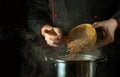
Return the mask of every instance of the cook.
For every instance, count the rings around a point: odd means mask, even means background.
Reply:
[[[60,41],[62,38],[63,34],[67,33],[75,26],[79,24],[86,23],[90,23],[94,26],[92,27],[98,28],[100,27],[104,32],[105,34],[104,39],[99,43],[99,47],[102,47],[114,41],[114,33],[117,27],[118,27],[118,23],[120,14],[119,11],[118,6],[117,4],[120,3],[116,0],[117,1],[110,0],[108,4],[107,0],[106,2],[102,1],[98,1],[92,0],[91,2],[87,1],[78,0],[74,1],[63,1],[49,0],[48,3],[49,1],[49,6],[46,6],[46,10],[45,8],[44,11],[45,13],[42,14],[43,10],[41,13],[36,13],[39,14],[41,19],[45,21],[43,23],[42,21],[42,25],[39,21],[38,24],[43,27],[40,30],[41,34],[44,36],[46,41],[48,45],[55,47],[58,47],[60,45]],[[58,35],[54,36],[48,35],[49,34],[45,33],[45,30],[49,30],[54,32]],[[48,11],[47,7],[48,7],[51,6],[51,7]],[[42,2],[47,5],[48,5],[45,1]],[[51,14],[50,16],[49,10],[51,10]],[[40,9],[36,11],[40,11],[43,9]],[[112,10],[111,12],[111,9],[115,9],[117,10]],[[116,5],[113,6],[112,4],[116,4]],[[53,22],[50,22],[51,20]],[[48,16],[49,18],[46,17]],[[48,20],[49,22],[47,22]],[[48,14],[45,14],[46,13]],[[53,17],[50,17],[51,16]],[[50,18],[52,19],[49,19]]]
[[[95,28],[101,28],[101,29],[104,33],[104,39],[99,43],[98,47],[103,47],[111,43],[115,40],[114,38],[115,34],[115,30],[119,27],[120,19],[120,4],[119,6],[120,1],[118,0],[29,0],[28,3],[28,26],[30,30],[30,31],[33,35],[34,36],[38,36],[40,41],[40,45],[38,50],[37,50],[33,47],[32,48],[34,49],[30,49],[36,54],[29,53],[35,56],[37,56],[33,58],[29,56],[31,59],[39,62],[40,54],[36,53],[36,52],[42,52],[47,51],[46,44],[50,46],[49,48],[52,47],[58,47],[62,44],[60,44],[63,35],[67,35],[70,30],[77,25],[85,23],[90,23]],[[45,29],[46,30],[52,31],[57,34],[56,36],[48,35],[50,34],[45,33]],[[28,40],[32,39],[33,40],[37,38],[28,37],[30,38],[28,39],[27,37],[27,41]],[[37,44],[33,44],[33,42],[32,41],[32,46],[34,46]],[[54,54],[54,52],[52,52],[48,55],[53,54]],[[37,51],[35,52],[33,51]]]

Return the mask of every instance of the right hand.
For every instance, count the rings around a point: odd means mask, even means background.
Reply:
[[[110,20],[99,21],[101,22],[96,22],[92,24],[94,28],[101,28],[103,32],[104,37],[100,42],[97,47],[99,47],[100,48],[105,46],[113,42],[114,40],[115,30],[116,30],[118,25],[117,21],[113,18],[108,19]]]
[[[41,30],[41,33],[45,38],[46,43],[50,46],[57,47],[59,47],[61,44],[62,36],[62,32],[60,28],[51,26],[49,25],[44,25]],[[52,35],[51,33],[52,31]],[[47,31],[47,32],[46,33],[46,31]],[[50,32],[50,33],[49,34],[49,32]]]

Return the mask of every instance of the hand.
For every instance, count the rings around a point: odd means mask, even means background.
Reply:
[[[98,45],[98,47],[102,47],[107,45],[108,44],[113,42],[114,40],[114,34],[117,27],[117,21],[115,19],[111,18],[111,19],[99,22],[95,22],[91,25],[93,25],[93,27],[98,28],[100,27],[102,29],[104,37],[103,41],[102,39],[101,41]]]
[[[59,47],[61,43],[62,37],[62,32],[60,28],[49,26],[51,25],[46,25],[42,27],[41,32],[41,33],[45,38],[47,44],[54,47]]]

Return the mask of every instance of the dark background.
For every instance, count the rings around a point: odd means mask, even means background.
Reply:
[[[2,72],[0,76],[1,77],[19,77],[20,75],[21,67],[23,60],[20,54],[20,49],[22,45],[23,40],[22,35],[21,33],[23,28],[25,29],[26,23],[26,1],[24,0],[0,0],[0,55],[1,59],[0,63],[1,67],[0,67]]]
[[[23,40],[22,34],[22,30],[25,29],[26,29],[27,11],[26,3],[28,3],[24,0],[0,0],[0,48],[1,60],[0,62],[1,66],[2,70],[1,68],[2,73],[0,77],[8,77],[6,76],[13,77],[20,77],[21,69],[23,61],[23,59],[21,55],[21,51],[20,50],[23,44],[24,38]],[[106,63],[107,64],[101,63],[99,63],[98,66],[101,66],[97,69],[101,68],[105,68],[106,70],[106,74],[102,74],[106,77],[119,77],[120,69],[120,62],[119,64],[120,59],[119,54],[120,56],[119,48],[120,50],[120,45],[117,45],[113,43],[113,44],[108,45],[107,49],[105,48],[104,50],[108,51],[104,54],[108,54],[109,59],[108,60]],[[100,74],[98,73],[97,77],[102,76],[100,75],[104,70],[98,70],[98,72],[102,72]],[[114,53],[115,51],[117,53]],[[114,52],[112,52],[113,50]]]

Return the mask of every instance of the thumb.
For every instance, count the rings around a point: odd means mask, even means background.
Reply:
[[[59,36],[59,39],[62,39],[62,32],[60,28],[54,27],[56,28],[53,28],[55,33]]]
[[[103,25],[99,22],[94,22],[92,25],[92,27],[97,28],[101,27]]]

